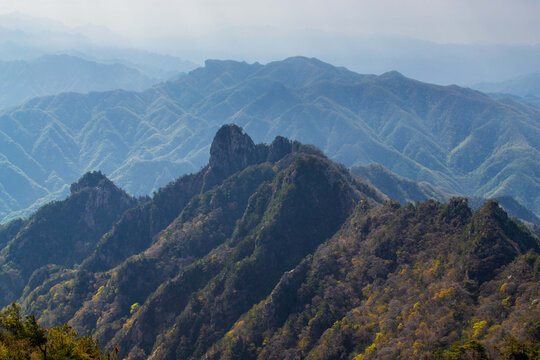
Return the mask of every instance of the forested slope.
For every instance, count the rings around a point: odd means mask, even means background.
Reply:
[[[54,228],[41,228],[37,219],[46,218],[53,225],[55,216],[65,216],[62,210],[81,196],[81,191],[99,195],[104,187],[120,197],[108,197],[108,204],[124,203],[132,208],[124,210],[81,257],[74,246],[67,256],[49,257],[51,263],[32,261],[33,268],[17,257],[5,257],[2,287],[12,283],[4,279],[14,273],[28,281],[19,300],[25,313],[34,314],[44,327],[67,323],[81,334],[91,333],[108,349],[118,345],[120,358],[141,359],[409,359],[414,358],[459,359],[537,358],[539,347],[540,306],[538,301],[539,239],[523,226],[515,222],[492,200],[473,212],[464,198],[454,198],[444,204],[432,200],[403,206],[390,200],[344,167],[326,158],[320,150],[278,136],[270,145],[257,144],[237,126],[228,124],[218,131],[211,146],[209,164],[196,173],[179,178],[150,197],[134,200],[113,186],[101,173],[89,173],[72,187],[73,193],[66,201],[45,207],[26,223],[14,223],[0,229],[0,236],[10,238],[1,253],[14,255],[13,250],[43,239],[43,245],[57,246]],[[73,208],[73,231],[85,229],[86,213]],[[26,246],[27,257],[39,259],[43,248]]]
[[[33,207],[66,193],[67,186],[87,171],[99,169],[132,195],[147,195],[183,174],[197,171],[207,163],[209,147],[214,134],[223,124],[234,123],[246,129],[256,140],[269,143],[278,135],[319,147],[332,159],[348,166],[379,163],[391,171],[417,182],[427,182],[455,193],[487,198],[510,195],[538,215],[540,209],[539,170],[540,109],[517,102],[497,101],[479,92],[455,86],[438,86],[409,79],[394,71],[379,76],[362,75],[312,59],[297,57],[265,64],[210,60],[202,67],[175,81],[165,83],[143,92],[115,91],[82,95],[73,93],[35,99],[0,114],[1,183],[0,192],[0,211],[12,219],[13,211]]]

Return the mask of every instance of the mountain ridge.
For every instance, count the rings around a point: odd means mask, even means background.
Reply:
[[[446,205],[432,200],[403,206],[391,201],[344,166],[333,162],[317,149],[279,136],[270,145],[256,144],[240,127],[229,123],[218,130],[212,144],[209,164],[197,172],[177,179],[150,197],[130,200],[132,206],[124,210],[85,254],[86,259],[35,265],[20,298],[24,312],[35,314],[43,326],[67,322],[79,333],[91,332],[107,347],[120,346],[119,356],[134,359],[221,359],[292,358],[329,359],[354,357],[391,359],[432,357],[474,340],[482,350],[500,354],[510,346],[509,336],[531,354],[535,347],[534,322],[540,315],[540,305],[533,301],[538,289],[539,239],[514,221],[492,200],[474,212],[464,198],[452,198]],[[3,256],[26,234],[37,234],[49,244],[54,228],[44,228],[37,232],[44,218],[66,220],[61,211],[48,213],[41,209],[28,224],[0,228],[0,238],[20,230],[0,252]],[[44,209],[62,208],[78,199],[82,193],[116,187],[101,173],[88,173],[73,185],[71,197]],[[75,225],[86,218],[84,211],[71,211]],[[69,243],[71,237],[55,237],[55,241]],[[0,276],[0,285],[9,286],[7,276]],[[26,258],[35,257],[34,250],[28,247]],[[18,267],[16,259],[3,267]]]
[[[3,166],[6,172],[25,174],[26,193],[38,197],[54,193],[86,171],[99,168],[131,193],[144,196],[162,186],[176,174],[195,172],[208,160],[207,150],[212,136],[224,123],[236,123],[252,134],[256,142],[270,142],[279,135],[318,146],[333,159],[349,166],[377,162],[395,173],[418,182],[424,181],[466,196],[494,197],[509,194],[538,214],[539,189],[537,167],[540,112],[537,108],[495,100],[477,91],[451,86],[445,87],[422,83],[393,73],[380,76],[362,75],[312,59],[297,57],[264,65],[215,60],[179,79],[139,93],[123,92],[95,93],[85,96],[68,94],[31,100],[25,105],[0,115],[0,129],[6,136],[6,149],[22,148],[26,155],[9,155]],[[71,150],[55,155],[66,160],[55,169],[45,166],[33,149],[37,146],[44,152],[68,145]],[[24,170],[36,162],[44,169],[32,177]],[[134,182],[135,173],[159,172],[155,176]],[[45,129],[56,136],[40,142],[37,132]],[[44,125],[38,130],[28,130],[26,122],[38,120]],[[5,215],[15,206],[9,205],[7,191],[3,192]],[[31,132],[30,141],[19,137],[21,132]],[[31,201],[20,199],[19,208],[31,205]],[[44,183],[53,169],[56,174]]]
[[[0,273],[0,278],[5,279],[2,283],[2,296],[1,300],[4,305],[20,297],[27,283],[31,280],[32,274],[41,268],[50,264],[71,267],[90,255],[99,238],[114,224],[126,210],[135,205],[136,200],[118,188],[100,172],[86,173],[77,183],[72,184],[70,197],[63,201],[50,203],[44,206],[25,222],[12,224],[11,227],[16,226],[19,230],[15,236],[8,227],[7,236],[13,235],[0,249],[0,263],[4,267]]]
[[[481,91],[488,93],[497,98],[506,96],[515,97],[519,100],[534,105],[538,107],[540,104],[540,73],[530,73],[532,74],[523,75],[516,78],[501,82],[489,83],[479,83],[472,85],[472,87]]]
[[[149,77],[136,69],[118,63],[114,64],[107,64],[91,61],[75,56],[63,54],[56,55],[45,55],[33,60],[25,61],[21,60],[0,62],[0,78],[2,82],[0,89],[0,108],[5,108],[17,105],[37,96],[53,95],[64,92],[77,92],[86,93],[90,91],[105,91],[120,88],[135,91],[141,91],[154,85],[160,81]]]

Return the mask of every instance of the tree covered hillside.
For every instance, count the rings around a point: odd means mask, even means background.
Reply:
[[[42,207],[27,221],[14,221],[0,231],[6,239],[0,250],[0,305],[6,305],[20,297],[25,287],[44,280],[50,272],[62,267],[71,267],[79,263],[90,255],[100,239],[122,215],[128,209],[137,204],[136,200],[118,188],[100,172],[86,173],[77,183],[71,185],[71,195],[65,200],[48,204]]]
[[[297,57],[262,65],[228,61],[208,60],[204,66],[175,81],[168,82],[142,92],[117,91],[86,94],[67,94],[37,98],[0,114],[0,168],[1,172],[0,209],[6,220],[15,216],[14,211],[36,207],[45,201],[66,194],[67,186],[87,171],[99,169],[133,195],[147,195],[182,174],[198,171],[208,160],[208,151],[213,135],[223,124],[234,123],[246,129],[257,142],[270,142],[279,135],[319,147],[332,159],[349,166],[378,162],[389,170],[414,181],[425,181],[454,193],[488,198],[509,195],[536,213],[540,213],[539,169],[540,109],[516,102],[497,101],[479,92],[454,86],[437,86],[409,79],[396,72],[379,75],[362,75],[312,59]]]
[[[323,155],[320,150],[278,136],[270,145],[257,144],[236,125],[226,125],[218,131],[211,145],[209,164],[194,174],[181,177],[151,196],[132,203],[89,248],[84,259],[73,256],[24,267],[14,260],[3,264],[6,275],[0,279],[1,286],[11,286],[11,274],[19,272],[21,280],[28,279],[19,299],[24,313],[35,315],[42,327],[66,323],[81,335],[90,333],[108,349],[119,346],[118,358],[163,360],[176,359],[534,359],[539,357],[540,337],[539,271],[540,267],[540,240],[526,228],[514,222],[493,200],[473,212],[464,198],[454,198],[444,205],[433,200],[404,206],[386,199],[379,191]],[[39,228],[39,211],[28,224],[13,223],[0,229],[1,238],[18,231],[1,252],[10,255],[22,239],[53,243],[53,228]],[[70,204],[97,179],[107,183],[101,174],[88,174],[73,186],[73,194],[57,207],[61,209]],[[84,226],[85,212],[73,211],[73,229]],[[62,211],[46,212],[50,223]],[[38,256],[32,247],[25,248],[29,257]],[[122,202],[125,197],[111,198],[110,203]]]
[[[390,202],[377,209],[358,208],[335,236],[317,249],[313,256],[308,256],[294,269],[284,274],[270,295],[238,320],[228,333],[206,353],[204,359],[411,359],[415,358],[444,359],[533,359],[540,355],[538,327],[540,316],[538,301],[538,273],[540,264],[538,240],[512,222],[495,202],[489,202],[473,214],[465,200],[457,198],[444,205],[432,201],[403,207]],[[519,352],[524,357],[511,357],[511,351]]]
[[[67,325],[45,329],[38,325],[34,316],[22,316],[19,306],[14,303],[0,313],[0,358],[6,360],[25,360],[29,359],[38,360],[86,360],[90,359],[99,360],[113,360],[117,358],[117,348],[114,348],[112,354],[109,350],[104,355],[97,342],[92,336],[79,336],[72,328]]]

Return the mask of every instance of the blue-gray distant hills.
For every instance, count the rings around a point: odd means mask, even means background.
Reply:
[[[258,142],[270,142],[278,135],[316,145],[334,160],[350,166],[376,162],[393,172],[415,181],[425,181],[451,192],[488,198],[509,195],[538,214],[540,209],[540,109],[517,102],[499,101],[479,92],[455,86],[438,86],[415,81],[395,72],[379,75],[362,75],[312,59],[295,57],[265,65],[231,61],[207,61],[204,66],[173,82],[164,83],[142,92],[117,91],[83,94],[68,93],[34,99],[0,114],[0,210],[5,220],[14,216],[13,212],[31,207],[67,193],[67,185],[89,170],[99,169],[121,187],[135,195],[149,194],[181,174],[198,171],[208,160],[208,150],[214,133],[225,123],[239,124]]]
[[[540,72],[522,76],[502,82],[486,83],[479,83],[472,86],[474,88],[487,93],[496,98],[509,97],[516,98],[519,100],[532,104],[536,106],[540,106]]]
[[[63,92],[75,92],[106,91],[116,89],[134,90],[138,91],[146,89],[159,81],[144,74],[138,70],[121,64],[107,64],[90,61],[79,57],[60,54],[62,55],[46,55],[33,60],[0,61],[0,108],[4,108],[21,103],[33,97],[57,94]]]

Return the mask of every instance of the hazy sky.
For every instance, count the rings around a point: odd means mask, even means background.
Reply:
[[[103,25],[120,34],[134,37],[208,35],[224,29],[254,27],[280,30],[285,33],[305,29],[352,34],[399,35],[445,43],[497,42],[535,44],[540,43],[540,0],[331,0],[196,0],[190,1],[168,0],[0,0],[0,14],[17,11],[26,14],[59,20],[71,27],[88,24]]]

